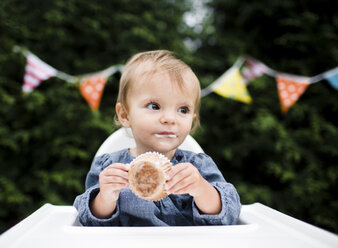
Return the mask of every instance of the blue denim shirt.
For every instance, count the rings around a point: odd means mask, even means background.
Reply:
[[[82,194],[76,197],[74,204],[79,214],[79,221],[86,226],[181,226],[204,225],[227,225],[236,224],[240,213],[241,206],[238,194],[236,190],[232,184],[226,182],[216,165],[210,157],[202,152],[198,154],[188,151],[178,149],[171,161],[174,166],[179,163],[183,163],[188,162],[193,164],[207,181],[217,189],[220,195],[222,204],[221,210],[218,214],[212,215],[201,213],[195,204],[193,198],[188,194],[176,195],[172,194],[158,201],[153,202],[141,199],[134,194],[128,187],[121,190],[116,209],[112,216],[106,219],[100,219],[96,217],[91,213],[90,206],[91,201],[95,198],[99,191],[99,175],[102,170],[111,164],[116,162],[128,164],[135,158],[129,154],[128,148],[120,151],[109,154],[105,154],[99,157],[95,158],[86,179],[86,191]]]

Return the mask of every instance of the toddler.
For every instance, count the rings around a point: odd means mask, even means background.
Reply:
[[[199,123],[200,84],[196,76],[188,65],[173,56],[171,52],[164,50],[159,50],[140,53],[133,56],[126,65],[120,80],[120,85],[116,108],[116,114],[119,122],[123,127],[131,128],[135,140],[136,146],[109,154],[105,154],[94,159],[86,180],[86,191],[75,199],[74,206],[78,209],[80,222],[86,226],[166,226],[221,225],[236,224],[240,213],[241,206],[238,194],[233,185],[226,182],[216,165],[210,157],[203,153],[198,154],[188,151],[178,149],[192,129],[196,128]],[[135,195],[128,187],[128,165],[136,156],[149,151],[153,151],[161,153],[170,159],[173,166],[167,177],[165,188],[169,196],[154,202],[141,199]]]

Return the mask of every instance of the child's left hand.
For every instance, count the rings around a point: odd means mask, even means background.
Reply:
[[[187,193],[194,197],[200,195],[203,191],[203,185],[205,185],[205,179],[202,177],[197,168],[190,163],[181,163],[174,166],[168,174],[169,179],[167,181],[165,187],[168,193],[177,194],[183,194]]]

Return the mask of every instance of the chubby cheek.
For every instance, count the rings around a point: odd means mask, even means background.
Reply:
[[[181,125],[180,130],[181,135],[185,136],[189,134],[191,130],[192,126],[192,119],[191,121],[187,121],[183,124]]]
[[[145,136],[150,133],[152,132],[154,120],[153,122],[150,118],[142,116],[139,116],[139,118],[133,122],[132,121],[132,126],[131,126],[134,131],[138,133],[139,136]]]

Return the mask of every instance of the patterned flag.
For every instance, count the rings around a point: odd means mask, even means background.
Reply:
[[[327,78],[326,78],[329,82],[332,87],[336,90],[338,90],[338,73],[336,74],[335,74]]]
[[[34,90],[40,83],[40,82],[56,75],[57,74],[57,70],[47,64],[34,55],[30,53],[27,56],[27,61],[25,69],[24,83],[22,89],[25,92],[30,92]]]
[[[277,86],[283,114],[284,113],[286,113],[289,109],[299,98],[305,91],[305,89],[309,86],[310,78],[303,77],[287,76],[286,76],[281,75],[277,76]]]
[[[245,62],[245,66],[242,70],[241,73],[243,78],[247,81],[251,81],[267,72],[268,71],[268,67],[266,65],[259,61],[255,59],[251,58],[247,58]]]
[[[81,80],[80,87],[80,91],[85,100],[87,101],[92,110],[98,110],[103,92],[106,82],[107,77],[103,77],[100,73],[99,75],[90,76],[85,78]]]
[[[236,100],[241,101],[245,103],[250,103],[252,100],[249,94],[245,85],[245,83],[237,67],[233,67],[226,73],[224,77],[220,82],[220,84],[216,84],[213,90],[216,93],[224,97],[230,98]]]

